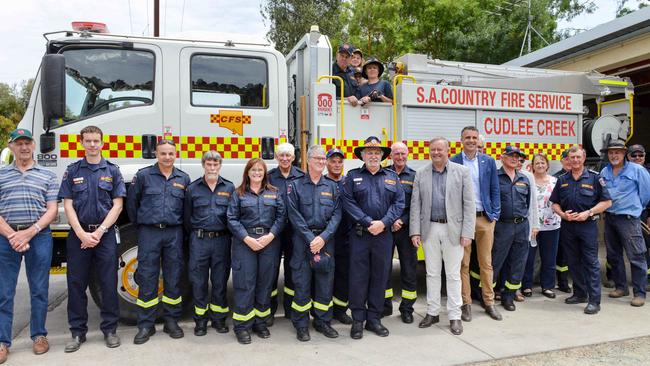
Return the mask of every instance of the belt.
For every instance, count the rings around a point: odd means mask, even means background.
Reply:
[[[169,228],[178,226],[180,225],[173,224],[175,225],[161,223],[159,224],[145,224],[145,226],[148,226],[156,228],[161,229]]]
[[[477,217],[487,217],[487,215],[485,211],[477,211],[476,214]]]
[[[102,224],[86,224],[80,223],[80,225],[85,232],[93,232],[97,230],[101,225]]]
[[[309,230],[315,235],[317,235],[321,234],[324,230],[325,229],[314,229],[310,228]]]
[[[500,218],[499,220],[500,222],[509,223],[519,224],[522,223],[528,219],[525,217],[516,217],[514,218]]]
[[[18,231],[27,229],[32,226],[33,226],[33,222],[32,224],[8,224],[14,231]]]
[[[203,229],[199,229],[194,231],[197,235],[197,237],[201,239],[206,238],[215,238],[217,237],[229,235],[231,233],[227,230],[215,231],[207,231]]]
[[[631,220],[639,219],[639,218],[632,215],[622,214],[615,214],[605,212],[605,217],[626,218],[624,219]],[[592,218],[596,216],[599,216],[597,215],[593,215]]]
[[[448,222],[449,221],[445,218],[443,219],[432,219],[431,222],[438,223],[442,223],[444,224]]]
[[[262,227],[254,227],[252,228],[248,228],[246,229],[249,234],[255,234],[262,235],[267,233],[271,230],[270,229]]]

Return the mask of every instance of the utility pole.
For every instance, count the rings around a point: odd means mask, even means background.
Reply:
[[[159,37],[159,19],[160,15],[159,12],[160,4],[160,0],[154,0],[154,37]]]

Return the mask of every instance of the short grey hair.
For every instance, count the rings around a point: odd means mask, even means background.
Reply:
[[[448,151],[450,148],[450,144],[449,140],[445,138],[440,136],[435,136],[437,137],[433,137],[429,142],[429,147],[434,143],[439,141],[443,141],[445,144]]]
[[[296,155],[295,154],[295,149],[293,145],[289,143],[285,142],[286,143],[282,143],[277,146],[276,152],[278,155],[283,154],[288,154],[292,156]]]
[[[326,153],[324,149],[321,145],[313,145],[311,146],[310,146],[307,152],[307,155],[308,159],[311,158],[316,155],[326,155]]]
[[[586,158],[586,153],[584,149],[578,145],[573,145],[568,151],[568,153],[572,153],[581,152],[584,158],[585,156]],[[567,155],[568,157],[568,154]]]
[[[203,166],[207,160],[210,160],[215,161],[221,164],[223,159],[219,152],[212,150],[210,150],[202,155],[201,162]]]

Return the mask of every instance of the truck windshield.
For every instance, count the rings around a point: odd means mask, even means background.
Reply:
[[[84,49],[70,49],[64,51],[66,67],[66,111],[63,125],[97,114],[128,107],[151,104],[153,100],[154,74],[155,64],[154,55],[149,51],[133,50],[86,48]],[[58,120],[53,127],[62,124]]]

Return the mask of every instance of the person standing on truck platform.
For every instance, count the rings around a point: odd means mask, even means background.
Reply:
[[[640,217],[643,211],[650,201],[650,175],[645,168],[637,164],[625,161],[625,156],[628,150],[624,143],[619,141],[611,141],[607,147],[607,152],[609,163],[602,169],[600,182],[609,192],[612,198],[612,205],[605,211],[605,239],[607,251],[607,261],[611,266],[613,280],[616,288],[608,294],[610,298],[620,298],[629,294],[623,250],[625,250],[630,264],[633,293],[632,306],[639,307],[644,305],[646,295],[647,275],[646,248],[641,227]]]
[[[524,174],[517,170],[520,158],[526,159],[525,154],[515,146],[507,146],[502,154],[501,159],[503,166],[497,171],[499,183],[501,213],[498,221],[495,226],[494,235],[494,245],[492,251],[492,264],[495,277],[501,273],[504,290],[501,294],[501,303],[506,311],[516,311],[514,301],[516,291],[521,288],[524,271],[528,253],[530,233],[528,216],[530,205],[537,205],[533,199],[531,182]]]
[[[283,298],[283,306],[285,313],[285,318],[291,319],[291,308],[294,292],[294,287],[292,279],[292,269],[290,265],[292,253],[292,237],[293,235],[292,228],[288,221],[288,217],[284,216],[286,221],[283,231],[279,235],[278,239],[281,246],[281,251],[277,259],[278,263],[277,270],[274,279],[272,295],[271,315],[269,318],[268,326],[273,326],[274,318],[278,305],[278,284],[280,263],[282,260],[283,266],[283,279],[284,283]],[[268,179],[270,184],[278,189],[278,193],[283,197],[285,209],[287,205],[287,199],[286,195],[288,182],[304,176],[304,172],[292,165],[295,159],[295,149],[293,145],[289,143],[281,143],[276,150],[276,159],[279,166],[268,171]]]
[[[175,339],[184,337],[184,333],[177,323],[182,311],[181,281],[184,268],[183,235],[183,207],[186,190],[190,182],[189,175],[174,166],[177,152],[173,140],[161,139],[156,146],[157,163],[139,170],[134,177],[127,196],[127,210],[132,223],[138,224],[138,266],[135,276],[139,289],[137,303],[139,307],[137,320],[138,332],[134,339],[134,344],[144,344],[155,332],[155,321],[159,302],[158,291],[160,269],[162,264],[163,285],[164,291],[162,296],[164,324],[163,331]]]
[[[562,246],[561,237],[558,242],[558,249],[556,259],[556,270],[557,286],[558,290],[567,293],[571,293],[571,288],[569,285],[569,267],[565,251]],[[571,165],[568,156],[568,148],[562,152],[560,161],[562,166],[560,170],[554,173],[553,177],[557,179],[562,175],[566,174],[571,171]]]
[[[336,232],[334,241],[335,247],[334,253],[335,263],[335,270],[333,288],[333,318],[343,324],[347,325],[352,324],[352,318],[347,314],[349,295],[349,270],[350,262],[349,233],[352,227],[351,221],[348,215],[342,209],[342,216]],[[335,146],[327,152],[327,177],[337,183],[340,194],[342,194],[344,177],[343,173],[344,169],[344,152]]]
[[[358,105],[359,102],[356,96],[358,85],[354,75],[354,68],[350,66],[350,59],[354,50],[353,46],[345,42],[343,45],[339,46],[338,51],[336,54],[336,59],[332,67],[332,76],[338,76],[343,80],[344,92],[343,96],[340,95],[340,81],[334,78],[332,82],[335,86],[337,99],[344,97],[353,107]]]
[[[204,175],[190,184],[185,195],[184,210],[184,222],[186,230],[190,235],[188,271],[193,295],[195,328],[193,333],[197,336],[203,336],[207,334],[207,325],[209,318],[218,333],[227,333],[229,329],[225,322],[229,312],[227,297],[227,286],[231,265],[231,236],[227,226],[227,210],[230,199],[235,189],[233,183],[220,175],[223,158],[217,151],[208,151],[203,154],[201,158]],[[210,281],[211,287],[207,286]]]
[[[96,277],[100,288],[102,301],[100,305],[102,322],[100,326],[107,347],[112,348],[120,346],[120,339],[116,333],[119,316],[119,302],[117,289],[118,247],[118,234],[115,224],[123,208],[123,200],[126,195],[126,190],[123,178],[118,166],[102,157],[103,133],[101,129],[95,126],[86,126],[80,131],[81,143],[85,151],[85,157],[69,165],[64,175],[58,197],[63,200],[66,217],[71,228],[66,242],[68,301],[67,312],[72,338],[65,346],[65,353],[76,352],[86,340],[86,334],[88,330],[87,300],[86,291],[91,278]]]
[[[415,176],[416,172],[407,165],[408,155],[408,147],[402,142],[395,142],[391,147],[391,159],[393,163],[389,168],[397,173],[405,194],[405,207],[400,218],[395,221],[391,228],[393,235],[393,249],[391,253],[397,248],[400,265],[401,295],[401,302],[399,308],[401,320],[407,324],[413,323],[413,305],[417,298],[417,248],[413,245],[409,236],[410,208],[410,204]],[[386,289],[383,316],[390,316],[393,312],[393,306],[392,302],[393,290],[391,283],[392,271],[392,259],[391,262]]]
[[[553,203],[552,208],[562,219],[560,230],[560,246],[564,247],[569,266],[573,279],[573,295],[565,299],[565,304],[573,304],[588,303],[584,310],[585,314],[597,314],[600,310],[601,293],[600,280],[600,266],[598,258],[598,229],[596,221],[601,213],[611,206],[612,202],[607,188],[601,185],[599,173],[584,168],[586,157],[585,151],[580,146],[574,146],[569,149],[568,156],[571,167],[571,171],[559,177],[555,187],[549,199]]]
[[[343,185],[343,196],[344,208],[355,224],[350,234],[350,305],[353,321],[350,334],[352,339],[362,339],[364,323],[366,329],[384,337],[389,335],[389,331],[381,323],[380,319],[383,309],[388,270],[392,260],[391,252],[393,240],[390,228],[401,215],[404,208],[404,192],[396,172],[381,167],[381,162],[390,155],[390,148],[382,146],[376,136],[366,138],[364,146],[354,148],[354,154],[365,163],[361,168],[352,169],[345,178]]]
[[[629,147],[627,157],[629,161],[640,165],[643,167],[650,173],[650,168],[645,165],[646,152],[644,147],[638,143]],[[646,253],[646,260],[649,269],[650,267],[650,247],[650,230],[646,231],[644,229],[643,234],[647,250]],[[641,215],[640,221],[647,226],[650,226],[650,202],[644,209]],[[647,275],[648,283],[645,290],[650,291],[650,268]],[[650,190],[650,186],[641,187],[645,190]]]
[[[480,140],[478,128],[471,126],[465,126],[461,132],[461,140],[464,150],[450,158],[452,162],[463,165],[469,168],[473,184],[476,213],[475,239],[471,246],[464,247],[464,254],[461,269],[462,292],[463,304],[461,308],[463,321],[468,322],[472,319],[471,307],[473,291],[478,293],[487,314],[494,320],[502,320],[501,316],[494,304],[492,256],[492,250],[494,242],[494,230],[496,222],[499,218],[501,209],[499,185],[495,160],[491,157],[479,151],[479,145],[484,146]],[[472,251],[476,259],[472,261]]]
[[[353,69],[354,73],[355,80],[357,81],[358,86],[364,85],[367,81],[362,75],[362,69],[364,62],[363,53],[361,49],[355,48],[351,56],[350,60],[350,64]]]
[[[280,234],[286,223],[285,200],[276,187],[272,186],[268,181],[266,165],[262,159],[255,158],[248,161],[244,170],[242,182],[231,198],[227,212],[228,226],[233,236],[232,251],[232,266],[234,295],[233,316],[233,325],[236,338],[240,344],[251,344],[251,329],[261,338],[270,338],[270,333],[267,327],[267,322],[271,315],[271,294],[273,287],[274,276],[277,272],[279,264],[277,260],[281,249]]]
[[[311,308],[314,329],[329,338],[338,338],[338,332],[331,327],[333,301],[332,297],[334,274],[335,234],[341,220],[342,212],[338,186],[336,182],[323,175],[327,158],[324,150],[319,144],[310,147],[307,153],[308,161],[308,170],[306,175],[289,182],[287,187],[288,203],[287,210],[290,222],[293,227],[293,255],[291,261],[293,280],[295,287],[295,294],[292,304],[292,321],[297,333],[297,340],[304,342],[310,340],[309,329],[309,312]]]
[[[15,158],[14,162],[0,169],[0,359],[0,364],[6,362],[12,342],[13,313],[17,282],[23,256],[26,264],[26,275],[28,279],[31,305],[30,336],[33,342],[32,351],[38,355],[48,352],[49,346],[45,325],[48,308],[48,291],[53,242],[49,226],[57,215],[57,194],[59,188],[56,175],[40,166],[33,158],[35,143],[30,131],[25,129],[16,129],[10,133],[9,147]]]
[[[371,57],[363,66],[362,73],[362,77],[368,80],[368,82],[358,88],[356,95],[361,105],[365,105],[371,102],[377,102],[392,103],[393,95],[392,87],[388,81],[379,79],[384,71],[384,66],[377,58]]]

